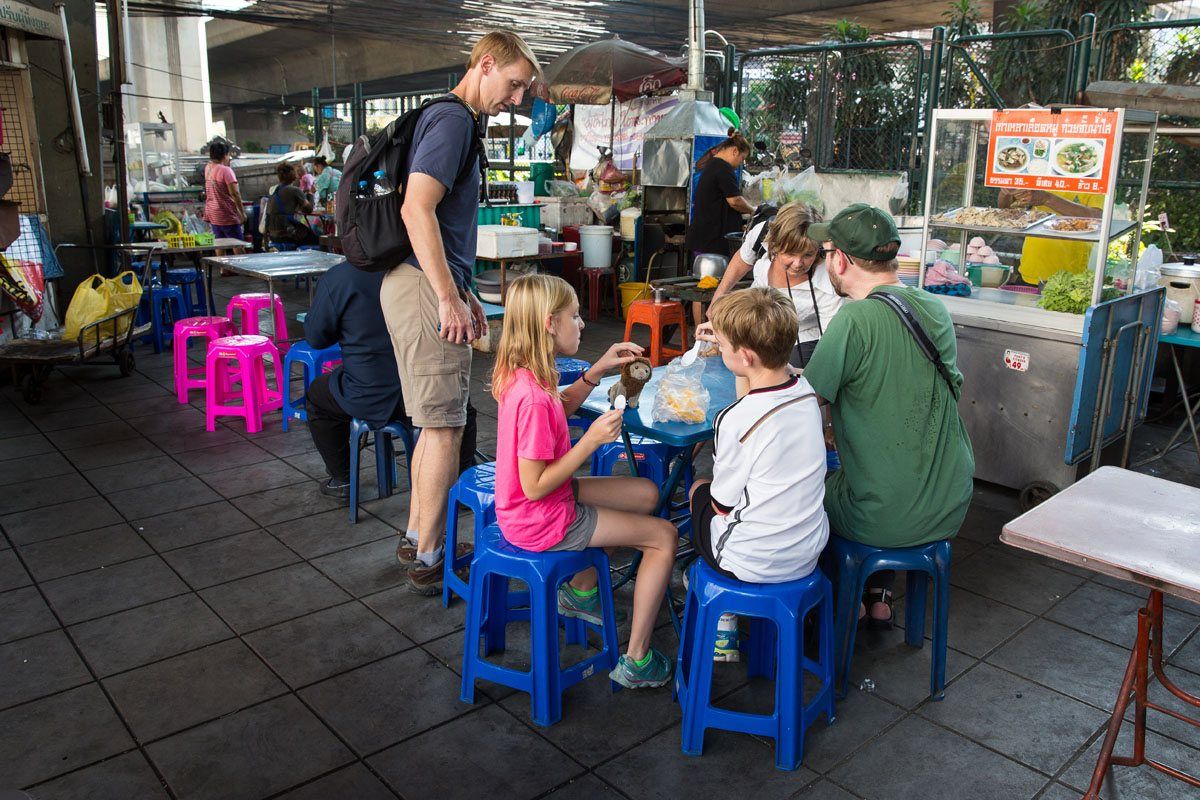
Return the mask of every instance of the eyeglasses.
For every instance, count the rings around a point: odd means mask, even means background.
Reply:
[[[830,249],[823,249],[819,251],[827,257],[839,252],[841,252],[836,248],[832,248]]]

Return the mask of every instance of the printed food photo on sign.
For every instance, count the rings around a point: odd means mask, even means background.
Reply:
[[[999,149],[997,156],[997,168],[1006,172],[1018,172],[1024,170],[1029,161],[1029,154],[1025,147],[1019,144],[1010,144]]]
[[[1071,177],[1081,177],[1091,175],[1099,169],[1102,163],[1103,147],[1101,143],[1091,140],[1068,140],[1057,141],[1053,154],[1052,161],[1053,169],[1059,174]]]

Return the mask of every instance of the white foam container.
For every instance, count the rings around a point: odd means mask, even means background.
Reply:
[[[494,225],[479,225],[478,230],[476,255],[480,258],[510,258],[537,255],[539,232],[534,228]]]

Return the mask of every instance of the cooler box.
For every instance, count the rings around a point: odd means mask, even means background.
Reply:
[[[477,258],[509,258],[538,255],[539,250],[539,234],[537,228],[531,228],[495,225],[480,225],[478,229],[477,244]]]
[[[593,214],[585,199],[581,198],[546,197],[537,199],[542,206],[541,218],[543,225],[560,230],[567,226],[577,226],[591,224],[594,220]]]

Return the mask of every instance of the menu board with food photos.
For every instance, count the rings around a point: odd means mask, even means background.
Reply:
[[[1039,109],[998,111],[994,113],[989,135],[988,158],[985,182],[988,187],[1016,189],[1034,189],[1104,195],[1110,187],[1112,151],[1119,122],[1118,112],[1101,110],[1064,110],[1060,112]]]

